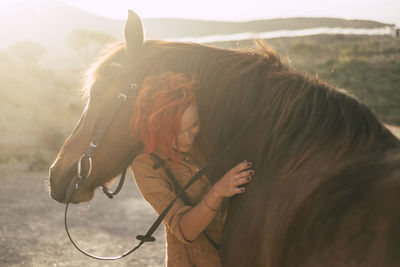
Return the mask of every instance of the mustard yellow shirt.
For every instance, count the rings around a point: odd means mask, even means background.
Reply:
[[[163,221],[166,231],[167,254],[166,263],[167,267],[187,267],[192,266],[203,267],[213,267],[221,266],[220,257],[218,252],[202,233],[193,241],[189,241],[185,239],[179,226],[178,222],[181,216],[193,207],[184,204],[182,200],[178,199],[174,204],[166,216]],[[155,161],[151,155],[143,153],[137,156],[131,165],[136,183],[144,198],[148,201],[159,215],[176,196],[173,185],[164,171],[162,167],[155,170],[153,168]],[[191,159],[186,159],[182,158],[178,163],[168,162],[168,166],[181,186],[182,187],[186,184],[199,168]],[[192,204],[195,205],[201,201],[203,196],[211,188],[211,184],[205,175],[193,184],[185,191]],[[218,244],[220,243],[221,235],[226,213],[223,209],[218,209],[213,220],[205,230],[210,237]]]

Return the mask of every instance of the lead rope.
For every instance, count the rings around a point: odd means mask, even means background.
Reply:
[[[156,162],[153,167],[154,171],[155,170],[162,166],[164,171],[174,185],[174,189],[175,193],[177,193],[181,191],[181,186],[175,177],[170,169],[171,168],[166,167],[165,162],[165,161],[153,153],[149,154],[154,158]],[[219,251],[219,245],[209,236],[205,230],[202,232],[207,239],[214,248],[218,251]],[[187,194],[183,193],[181,197],[181,199],[184,203],[185,205],[193,207],[193,206]],[[211,180],[210,183],[212,184]]]
[[[130,254],[139,248],[145,241],[142,241],[137,245],[131,249],[122,254],[118,256],[112,257],[103,257],[94,255],[87,252],[86,252],[80,248],[78,246],[73,240],[70,234],[68,229],[67,218],[67,214],[69,205],[73,196],[78,189],[80,184],[81,184],[86,180],[84,179],[78,179],[78,181],[75,185],[75,187],[68,197],[64,216],[64,222],[66,231],[69,238],[71,242],[78,251],[87,256],[98,260],[115,260],[120,259]],[[125,176],[127,168],[126,169],[125,167],[123,176]],[[75,177],[75,179],[77,178],[79,177]]]
[[[86,179],[90,174],[92,167],[92,156],[97,146],[99,141],[112,122],[112,119],[116,114],[119,108],[126,98],[126,94],[121,94],[119,97],[120,101],[111,114],[110,118],[105,126],[100,130],[91,143],[87,151],[80,158],[77,165],[77,174],[73,179],[77,180],[74,189],[67,198],[64,218],[64,222],[67,234],[70,240],[77,250],[89,257],[99,260],[116,260],[124,257],[130,254],[139,248],[144,242],[154,242],[156,239],[152,236],[163,220],[168,212],[170,210],[177,199],[182,197],[185,190],[201,177],[212,170],[218,162],[220,162],[223,158],[232,148],[232,147],[245,132],[249,126],[253,121],[258,113],[258,109],[253,111],[253,112],[243,126],[237,133],[229,144],[210,161],[201,170],[197,171],[181,190],[177,194],[175,198],[169,204],[150,227],[146,234],[142,235],[137,235],[136,239],[140,241],[139,244],[121,255],[113,257],[102,257],[90,254],[84,251],[77,246],[73,240],[69,232],[67,222],[67,214],[68,208],[73,196],[78,189],[80,184],[84,183]],[[85,156],[89,159],[89,170],[85,177],[81,177],[81,163]],[[109,193],[113,196],[118,193],[122,186],[121,182],[117,189],[115,194]],[[132,84],[127,90],[138,88],[136,84]],[[121,178],[124,177],[129,164],[124,169]],[[259,110],[262,106],[260,104]]]
[[[179,192],[176,196],[159,216],[153,224],[149,229],[146,234],[142,235],[138,235],[136,238],[141,241],[147,242],[151,242],[156,240],[152,235],[160,225],[162,221],[177,199],[181,197],[184,193],[184,191],[205,174],[211,171],[211,170],[232,148],[232,147],[245,132],[250,124],[252,123],[256,116],[259,110],[255,110],[249,117],[249,118],[230,143],[226,146],[224,150],[220,151],[214,158],[205,165],[205,167],[195,173],[192,177],[186,184]]]
[[[112,257],[102,257],[90,254],[84,251],[78,247],[72,239],[68,230],[67,221],[67,215],[68,207],[73,196],[78,189],[80,184],[84,182],[86,178],[81,178],[79,172],[75,179],[79,178],[77,182],[75,183],[75,187],[67,199],[65,212],[64,217],[64,221],[67,234],[70,240],[77,250],[89,257],[99,260],[116,260],[124,257],[130,254],[139,248],[143,244],[146,242],[154,242],[156,239],[152,236],[163,220],[168,212],[172,207],[175,202],[178,198],[181,198],[185,190],[189,187],[196,181],[211,170],[232,148],[232,147],[245,132],[247,128],[255,118],[259,110],[255,110],[249,117],[247,121],[228,145],[221,151],[210,161],[205,165],[205,167],[195,173],[192,177],[185,185],[177,194],[176,196],[163,211],[156,220],[150,227],[147,232],[143,235],[137,235],[136,239],[140,241],[138,245],[118,256]]]

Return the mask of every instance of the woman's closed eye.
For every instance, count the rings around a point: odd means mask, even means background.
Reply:
[[[200,123],[198,119],[197,121],[194,122],[190,127],[185,130],[180,131],[179,134],[189,131],[190,131],[194,129],[199,126]]]

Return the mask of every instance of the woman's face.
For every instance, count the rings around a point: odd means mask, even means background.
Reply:
[[[196,104],[192,104],[185,110],[182,116],[180,130],[177,137],[177,142],[179,146],[179,151],[184,152],[189,152],[196,137],[200,129],[200,124],[198,114],[198,109]],[[176,149],[174,142],[172,146]]]

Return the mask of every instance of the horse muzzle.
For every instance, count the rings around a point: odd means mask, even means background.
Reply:
[[[87,179],[90,175],[92,170],[92,158],[85,155],[83,155],[65,172],[61,171],[59,164],[57,167],[57,160],[53,163],[49,170],[50,192],[51,198],[61,203],[65,203],[70,200],[74,199],[73,203],[90,200],[94,194],[88,190]],[[82,199],[81,201],[77,201],[78,199]],[[74,196],[70,195],[74,193]],[[89,196],[84,196],[86,194]]]

